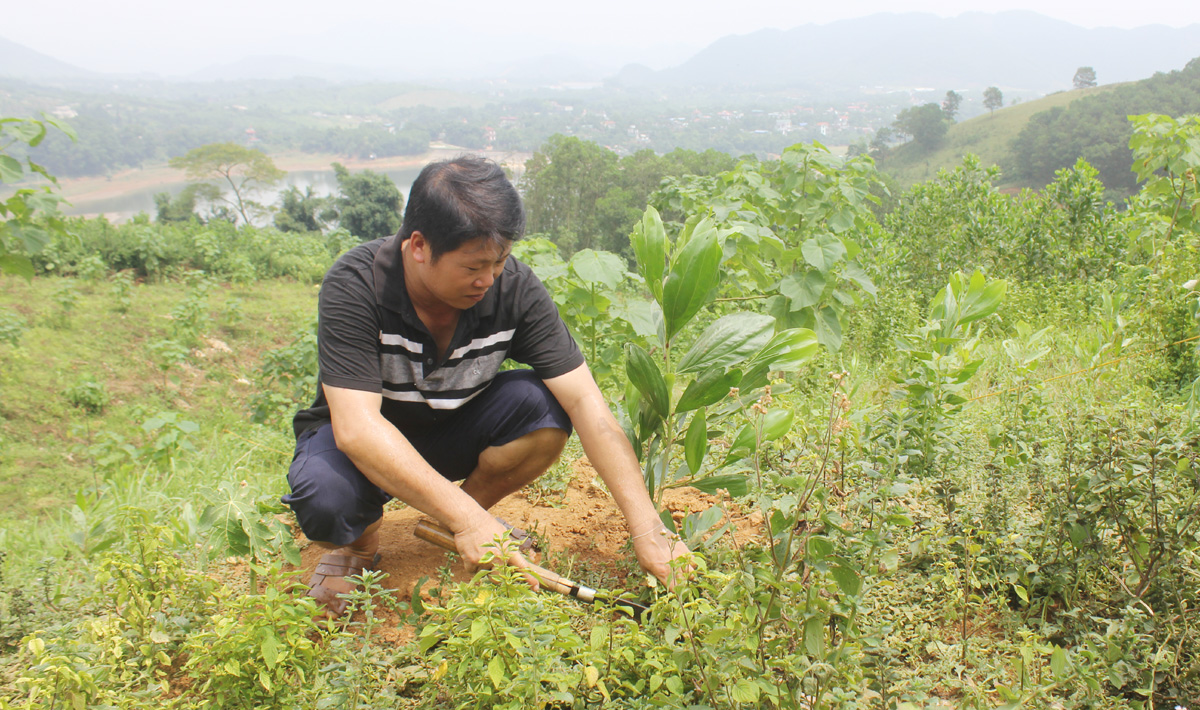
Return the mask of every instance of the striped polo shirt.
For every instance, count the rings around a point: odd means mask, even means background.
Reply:
[[[511,257],[482,300],[460,314],[458,325],[444,356],[439,361],[435,340],[418,317],[405,289],[399,237],[393,236],[359,245],[342,256],[326,275],[319,296],[318,352],[320,384],[382,393],[381,413],[398,428],[429,426],[444,420],[488,387],[507,358],[528,365],[544,380],[566,373],[583,364],[583,357],[543,285],[528,267]],[[293,426],[297,435],[329,420],[329,408],[320,386],[314,404],[296,415]]]

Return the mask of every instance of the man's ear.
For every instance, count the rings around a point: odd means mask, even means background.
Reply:
[[[432,263],[432,255],[429,244],[421,232],[414,230],[408,239],[410,253],[415,261],[419,263]]]

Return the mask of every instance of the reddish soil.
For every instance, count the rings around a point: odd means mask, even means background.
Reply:
[[[644,583],[640,574],[628,579],[631,572],[638,571],[636,559],[626,546],[628,539],[623,517],[608,492],[601,487],[596,473],[584,457],[573,465],[573,479],[565,496],[555,507],[544,503],[533,503],[520,492],[497,504],[491,511],[510,524],[530,530],[542,541],[543,553],[531,558],[559,573],[586,581],[589,576],[599,576],[629,590]],[[384,586],[395,590],[398,600],[409,600],[415,584],[423,577],[436,578],[440,568],[447,564],[449,553],[414,536],[413,531],[418,521],[426,517],[414,508],[401,507],[385,511],[381,533],[381,571],[388,573]],[[663,504],[678,517],[707,509],[721,500],[717,497],[689,488],[668,490]],[[301,536],[303,579],[307,579],[325,550],[309,542]],[[472,577],[459,560],[452,567],[454,581],[463,583]],[[392,626],[395,639],[407,638],[410,631]],[[739,528],[750,528],[754,522],[749,518],[739,523]]]

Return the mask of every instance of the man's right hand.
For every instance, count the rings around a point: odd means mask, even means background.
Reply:
[[[509,530],[491,515],[484,515],[454,533],[455,544],[468,569],[473,571],[482,567],[490,568],[497,563],[506,564],[529,570],[530,564],[517,550],[517,543],[509,538]],[[538,581],[533,575],[526,573],[526,581],[535,592],[539,590]],[[502,558],[502,550],[497,544],[498,540],[502,546],[510,551],[507,557]],[[492,553],[493,559],[486,564],[482,561],[488,553]]]

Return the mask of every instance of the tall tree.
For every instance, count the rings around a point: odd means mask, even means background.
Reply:
[[[187,154],[170,159],[169,166],[183,171],[191,180],[204,181],[223,178],[233,197],[211,192],[204,196],[211,198],[216,194],[215,201],[227,202],[247,224],[251,222],[250,213],[266,211],[264,207],[252,199],[257,192],[275,185],[285,176],[286,172],[277,168],[270,157],[259,151],[228,142],[205,145],[191,150]]]
[[[278,230],[288,232],[318,232],[323,230],[323,222],[336,214],[331,208],[331,198],[313,195],[312,185],[308,185],[303,193],[293,185],[283,192],[280,207],[274,216],[274,225]]]
[[[941,106],[947,120],[954,123],[962,101],[962,96],[953,90],[948,90],[942,102]]]
[[[388,175],[367,170],[354,174],[339,163],[333,163],[333,167],[338,184],[339,192],[333,203],[340,226],[361,239],[369,240],[397,233],[401,225],[404,200],[398,188]]]
[[[1003,106],[1003,95],[1001,91],[998,87],[993,86],[987,88],[984,92],[983,96],[984,100],[983,103],[984,107],[988,109],[991,114],[995,110]]]
[[[526,163],[526,169],[521,184],[528,216],[528,232],[545,233],[569,253],[586,248],[605,248],[599,223],[598,206],[611,187],[617,183],[618,159],[616,154],[597,144],[577,138],[555,134]],[[612,212],[615,206],[608,204],[605,211]]]
[[[1073,85],[1075,89],[1089,88],[1097,86],[1097,77],[1094,68],[1089,66],[1085,66],[1078,68],[1073,78]]]
[[[167,192],[156,193],[153,197],[156,207],[156,221],[161,223],[174,222],[186,222],[198,217],[195,212],[198,197],[204,197],[203,192],[198,185],[192,184],[185,187],[181,192],[174,196]]]
[[[948,123],[942,108],[933,102],[921,106],[910,108],[900,112],[892,125],[900,132],[911,136],[914,142],[927,149],[936,147],[948,131]]]

